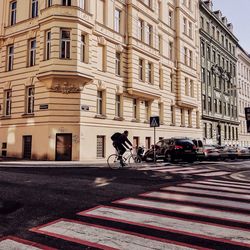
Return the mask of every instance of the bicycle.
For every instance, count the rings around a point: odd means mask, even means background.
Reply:
[[[141,163],[142,161],[141,157],[136,154],[133,153],[131,148],[130,150],[126,150],[125,154],[122,156],[117,152],[113,154],[110,155],[107,159],[108,166],[112,169],[116,169],[120,168],[129,167],[133,168],[138,166],[138,163]]]

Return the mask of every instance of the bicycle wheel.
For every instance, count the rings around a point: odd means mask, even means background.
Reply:
[[[139,157],[139,156],[135,154],[131,154],[128,159],[128,163],[129,167],[134,168],[138,167],[139,165],[142,161],[141,157]]]
[[[112,154],[108,157],[107,161],[108,165],[111,169],[118,169],[120,166],[120,159],[117,159],[120,157],[116,154]]]

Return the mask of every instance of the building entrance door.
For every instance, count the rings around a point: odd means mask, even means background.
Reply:
[[[71,161],[72,159],[72,134],[56,134],[56,160],[59,161]]]
[[[23,159],[31,159],[32,142],[32,136],[28,135],[29,136],[23,136]]]

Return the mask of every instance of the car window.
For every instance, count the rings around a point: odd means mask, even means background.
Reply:
[[[194,143],[190,140],[178,139],[180,140],[176,140],[176,145],[190,145],[190,144],[194,145]]]
[[[199,147],[203,147],[203,144],[201,140],[198,140],[198,145]]]

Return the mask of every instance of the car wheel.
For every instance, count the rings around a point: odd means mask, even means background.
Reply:
[[[173,157],[170,153],[166,153],[166,154],[165,158],[167,162],[172,162],[170,163],[174,162],[174,158]]]

